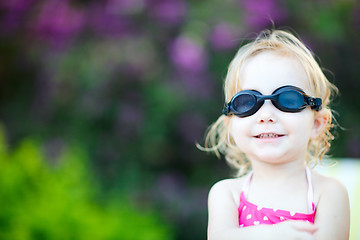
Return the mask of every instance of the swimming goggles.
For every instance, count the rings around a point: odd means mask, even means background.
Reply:
[[[245,90],[241,91],[234,95],[229,103],[224,106],[223,112],[226,116],[234,114],[239,117],[247,117],[252,115],[258,111],[263,104],[265,100],[269,99],[275,107],[284,112],[300,112],[308,106],[317,111],[321,110],[322,101],[321,98],[316,98],[306,95],[304,91],[297,87],[288,85],[276,89],[271,95],[263,95],[259,92],[255,90]]]

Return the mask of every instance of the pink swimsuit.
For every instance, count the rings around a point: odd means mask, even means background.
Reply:
[[[260,207],[247,201],[246,198],[252,174],[251,172],[246,180],[245,185],[240,197],[240,204],[238,209],[239,215],[239,226],[244,227],[256,225],[261,224],[275,224],[287,220],[299,220],[308,221],[314,223],[315,214],[316,210],[315,205],[312,201],[313,201],[313,191],[311,181],[311,175],[310,170],[306,167],[306,173],[308,184],[308,208],[309,214],[302,213],[298,213],[289,211],[267,208]]]

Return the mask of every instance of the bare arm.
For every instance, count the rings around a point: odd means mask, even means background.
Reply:
[[[317,231],[317,228],[313,225],[309,223],[300,221],[288,221],[273,225],[261,225],[242,228],[239,228],[238,221],[237,203],[236,198],[238,196],[231,191],[231,185],[227,179],[218,183],[213,186],[209,193],[208,206],[209,215],[208,228],[208,240],[257,239],[313,239],[313,233]]]
[[[348,195],[346,188],[338,181],[333,179],[327,179],[325,183],[321,185],[321,193],[318,204],[317,209],[315,221],[315,225],[319,228],[315,235],[315,239],[320,240],[345,240],[349,239],[350,223],[350,211]]]
[[[211,189],[209,194],[208,203],[208,240],[223,239],[239,239],[237,236],[237,232],[239,232],[237,207],[233,196],[228,183],[226,179],[225,181],[217,182]]]

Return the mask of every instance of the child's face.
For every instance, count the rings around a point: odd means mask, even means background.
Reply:
[[[285,112],[281,111],[274,106],[271,101],[266,100],[261,108],[255,114],[242,118],[231,116],[231,133],[237,145],[247,156],[254,165],[254,161],[281,163],[297,160],[304,162],[309,139],[315,137],[321,124],[315,116],[314,111],[308,107],[301,112],[293,113]],[[300,88],[305,91],[308,95],[313,96],[308,87],[309,82],[302,66],[296,58],[287,56],[281,56],[275,52],[265,51],[247,60],[244,64],[240,73],[242,90],[256,90],[265,95],[271,95],[275,89],[285,85],[292,85]]]

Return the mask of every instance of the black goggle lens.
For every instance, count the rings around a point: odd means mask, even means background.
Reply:
[[[313,98],[308,96],[300,89],[296,87],[292,86],[284,86],[275,90],[272,95],[264,95],[254,90],[248,90],[242,91],[236,94],[228,104],[224,107],[223,113],[226,115],[234,114],[240,117],[246,117],[251,115],[257,112],[261,107],[266,99],[271,100],[275,107],[282,111],[287,112],[299,112],[303,110],[306,106],[311,106],[312,109],[319,111],[321,107],[322,102],[320,98]]]
[[[233,103],[233,107],[237,112],[242,113],[250,111],[256,104],[257,102],[257,100],[255,96],[250,94],[242,94],[237,97]]]
[[[287,109],[297,110],[298,109],[302,107],[304,103],[304,99],[303,95],[299,92],[294,90],[291,90],[280,93],[278,96],[278,102],[280,105],[281,106]]]

